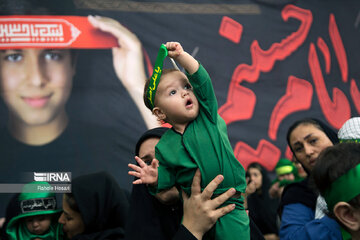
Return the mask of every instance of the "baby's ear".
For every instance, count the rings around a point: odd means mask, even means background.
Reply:
[[[164,121],[166,118],[166,114],[158,107],[154,107],[152,111],[154,115],[158,118],[159,121]]]
[[[360,228],[360,222],[357,216],[356,212],[357,210],[348,203],[344,202],[340,202],[336,204],[334,208],[334,213],[338,220],[345,226],[350,230],[354,231],[358,231]]]

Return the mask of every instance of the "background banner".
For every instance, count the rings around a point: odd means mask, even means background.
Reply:
[[[341,1],[332,0],[294,1],[281,0],[187,1],[120,1],[74,0],[77,15],[105,16],[120,22],[141,41],[146,78],[151,76],[159,45],[168,41],[177,41],[205,67],[212,79],[219,106],[219,113],[227,123],[229,136],[235,155],[245,168],[252,162],[259,162],[271,172],[281,157],[292,158],[286,143],[286,130],[295,121],[304,117],[314,117],[324,121],[335,130],[339,129],[346,120],[360,113],[360,2],[355,0]],[[109,171],[118,181],[121,186],[130,191],[132,179],[128,174],[127,164],[134,161],[134,150],[136,141],[149,126],[144,120],[144,115],[135,102],[127,85],[138,73],[129,66],[128,82],[124,83],[121,76],[114,68],[115,61],[111,49],[76,49],[76,68],[66,106],[69,121],[65,131],[49,143],[34,146],[21,142],[10,133],[11,119],[6,101],[6,90],[1,86],[2,100],[0,104],[0,163],[1,169],[0,182],[5,183],[22,183],[30,180],[21,178],[25,172],[72,172],[72,178],[85,173],[103,170]],[[3,215],[8,195],[1,194],[0,210]],[[170,60],[165,60],[165,68],[171,68]],[[41,105],[41,101],[37,100],[29,103]],[[0,67],[4,78],[4,66]]]

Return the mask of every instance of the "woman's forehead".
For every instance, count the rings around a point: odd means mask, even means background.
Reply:
[[[301,141],[305,140],[310,137],[314,135],[323,135],[327,137],[325,133],[316,126],[312,124],[302,124],[298,126],[291,132],[290,137],[290,143],[292,143],[295,141]]]
[[[251,168],[248,169],[249,174],[250,172],[255,173],[261,173],[260,169],[259,169],[255,167],[253,167]]]

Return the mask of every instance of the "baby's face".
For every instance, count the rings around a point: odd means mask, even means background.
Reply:
[[[25,218],[25,222],[26,226],[30,233],[38,235],[41,235],[46,233],[50,227],[51,223],[51,215],[49,214],[45,214],[47,215],[39,215],[27,217]]]
[[[159,84],[156,95],[155,102],[155,106],[161,109],[165,116],[165,119],[160,119],[172,124],[177,124],[186,123],[196,118],[198,114],[199,110],[199,104],[197,99],[194,93],[191,85],[185,74],[179,71],[175,71],[167,74],[163,76]]]

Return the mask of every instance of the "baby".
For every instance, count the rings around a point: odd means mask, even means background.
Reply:
[[[57,221],[61,213],[61,209],[56,209],[56,198],[54,193],[46,192],[36,192],[31,190],[38,185],[45,186],[51,186],[46,182],[33,182],[28,184],[24,187],[23,191],[16,200],[18,209],[18,215],[9,220],[6,230],[7,234],[10,240],[37,239],[62,239],[62,232],[61,225]]]
[[[215,192],[215,196],[233,188],[234,196],[224,204],[233,204],[235,209],[218,220],[214,228],[205,236],[212,239],[250,239],[249,232],[249,220],[243,206],[243,200],[241,193],[245,191],[246,184],[244,168],[235,157],[227,135],[226,125],[223,119],[217,113],[218,107],[216,97],[208,74],[201,64],[185,51],[178,42],[168,42],[160,48],[153,76],[145,83],[144,100],[145,104],[160,121],[168,123],[173,126],[161,138],[155,149],[155,156],[150,165],[145,164],[140,158],[136,157],[139,166],[128,164],[134,170],[128,173],[140,179],[135,180],[133,184],[148,184],[150,191],[154,194],[162,193],[175,186],[189,194],[194,173],[199,167],[202,178],[202,187],[206,186],[218,174],[224,175],[224,181]],[[167,54],[176,61],[187,71],[187,75],[176,69],[162,70],[162,62]],[[159,57],[163,52],[163,58]]]

